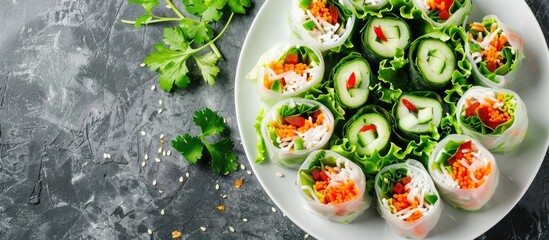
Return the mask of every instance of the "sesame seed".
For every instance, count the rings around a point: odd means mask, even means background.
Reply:
[[[283,213],[283,217],[286,217],[286,215],[287,214]]]
[[[145,136],[147,134],[143,131],[140,132],[142,136]]]
[[[166,154],[168,156],[172,155],[171,154],[171,150],[168,150]]]
[[[165,210],[163,209],[161,209],[160,213],[161,215],[165,215]]]
[[[147,153],[144,155],[144,159],[147,160],[149,159],[149,157]]]
[[[229,230],[232,232],[235,232],[235,229],[231,226],[229,226]]]
[[[243,170],[247,169],[246,168],[244,164],[240,164],[240,168]]]
[[[147,166],[146,165],[146,162],[144,160],[141,165],[143,167]]]
[[[184,180],[183,176],[182,175],[179,179],[179,182],[183,182]]]
[[[161,146],[158,150],[159,155],[161,152],[162,154],[162,148]]]
[[[161,194],[164,193],[163,190],[161,190],[157,191]]]
[[[223,117],[223,122],[226,123],[227,123],[226,119],[224,118]]]
[[[251,175],[252,173],[249,169],[247,172],[248,175]]]
[[[161,143],[159,144],[164,144],[164,140],[162,139],[161,138],[159,142]]]
[[[227,195],[222,195],[222,198],[225,199],[227,198]]]
[[[284,174],[280,172],[278,172],[277,171],[276,176],[280,177],[284,177]]]
[[[219,190],[220,187],[219,184],[216,184],[215,187],[216,190]]]
[[[103,157],[106,159],[108,155],[107,154],[106,152],[105,154],[104,152]]]
[[[149,235],[152,235],[152,230],[150,229],[148,229],[147,232]]]
[[[155,158],[155,162],[160,163],[162,161],[158,158]]]
[[[278,212],[277,211],[277,209],[273,207],[272,206],[271,211],[274,213]]]
[[[309,234],[305,234],[304,237],[304,239],[308,239],[308,238],[310,235]]]
[[[190,174],[188,172],[184,175],[188,178],[190,177]]]
[[[155,91],[156,90],[156,86],[154,85],[151,86],[151,91]]]
[[[155,180],[153,180],[152,183],[153,186],[156,186],[157,185],[157,181]]]
[[[163,139],[164,138],[164,134],[162,134],[158,137],[161,139]]]
[[[167,155],[166,151],[162,151],[162,155],[165,156]]]
[[[162,99],[159,99],[158,103],[160,104],[158,105],[162,105],[163,103]]]
[[[170,5],[166,5],[166,8],[171,9],[171,6]]]
[[[244,221],[242,222],[248,222],[248,219],[246,218],[241,219]]]
[[[110,159],[111,157],[111,155],[107,153],[105,154],[107,155],[105,155],[107,159]]]
[[[161,108],[157,110],[159,111],[158,112],[159,114],[163,112],[163,109]]]
[[[145,67],[145,63],[141,63],[140,66],[141,67]]]
[[[207,230],[206,227],[200,227],[200,229],[203,233],[204,232]]]

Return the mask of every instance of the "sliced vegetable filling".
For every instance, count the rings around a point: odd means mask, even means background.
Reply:
[[[310,197],[316,201],[325,204],[330,204],[332,205],[346,202],[355,199],[361,193],[352,179],[355,174],[349,166],[349,162],[332,156],[325,156],[324,152],[319,152],[315,157],[314,161],[310,164],[309,169],[304,170],[300,170],[300,177],[302,180],[302,190]]]
[[[481,186],[486,181],[486,177],[491,173],[492,169],[491,162],[488,160],[487,153],[475,146],[471,140],[458,142],[454,141],[450,141],[444,146],[444,150],[439,159],[433,163],[433,168],[444,174],[441,179],[443,183],[451,187],[461,189],[475,189]]]
[[[369,93],[369,88],[371,75],[371,71],[369,63],[357,53],[343,58],[334,68],[332,72],[332,78],[334,82],[336,94],[338,99],[342,105],[348,108],[357,108],[363,105],[367,101]]]
[[[427,8],[430,12],[429,15],[432,16],[438,16],[438,21],[439,19],[442,23],[443,22],[449,19],[451,15],[451,10],[454,3],[454,0],[424,0],[425,5],[426,4]]]
[[[380,17],[372,17],[368,22],[363,33],[363,42],[367,50],[371,52],[377,57],[383,59],[393,58],[395,55],[398,49],[405,50],[408,46],[410,42],[411,34],[408,24],[401,19],[392,15]]]
[[[396,116],[399,129],[403,131],[418,134],[425,134],[430,132],[432,128],[438,127],[441,121],[443,113],[443,109],[440,100],[436,98],[436,94],[433,93],[429,94],[421,94],[409,93],[402,95],[396,109]]]
[[[378,185],[380,186],[381,190],[380,195],[382,206],[389,210],[394,215],[398,218],[409,223],[413,223],[425,216],[428,212],[438,200],[438,196],[430,191],[428,182],[422,174],[418,174],[405,168],[392,168],[385,172],[380,173]]]
[[[321,43],[338,41],[345,31],[345,18],[341,16],[340,11],[336,5],[330,0],[301,0],[299,7],[305,12],[305,18],[303,22],[303,27],[308,31],[311,36]]]
[[[391,129],[390,123],[385,116],[379,113],[373,112],[371,113],[366,113],[357,118],[348,128],[346,133],[350,143],[356,146],[357,154],[369,156],[376,152],[384,150],[389,144]]]
[[[320,110],[320,106],[316,106],[298,103],[293,106],[283,105],[278,111],[278,117],[267,124],[269,135],[273,144],[283,150],[286,150],[292,152],[298,150],[310,149],[318,145],[323,138],[327,137],[329,131],[331,126],[325,119],[324,113]]]
[[[511,66],[518,58],[517,50],[511,46],[506,32],[500,27],[495,19],[489,18],[480,23],[474,22],[468,25],[468,33],[471,55],[475,64],[476,64],[484,75],[489,78],[494,75],[505,75],[511,70]]]
[[[423,77],[430,85],[437,86],[443,86],[447,84],[451,81],[453,72],[456,68],[456,57],[452,48],[446,43],[437,39],[425,39],[419,44],[415,58],[416,64]]]
[[[313,79],[313,75],[317,72],[317,68],[319,68],[319,60],[315,53],[308,47],[301,46],[299,47],[292,47],[277,60],[272,61],[268,66],[264,77],[263,84],[265,88],[277,93],[283,93],[299,91],[307,87],[309,82]]]
[[[516,100],[512,94],[504,93],[497,93],[491,90],[479,90],[467,96],[465,100],[465,106],[463,106],[462,115],[462,121],[480,133],[500,133],[504,131],[513,123],[513,118],[516,105]]]

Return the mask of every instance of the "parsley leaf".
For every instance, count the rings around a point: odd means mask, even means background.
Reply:
[[[183,51],[174,50],[166,48],[163,44],[157,44],[155,47],[157,51],[153,51],[145,58],[144,63],[149,66],[151,70],[161,73],[159,80],[161,89],[168,92],[170,91],[175,83],[180,88],[185,88],[190,82],[187,74],[189,71],[185,61],[190,57],[189,50]]]
[[[128,0],[128,2],[133,3],[143,4],[142,5],[145,11],[146,12],[150,15],[152,13],[152,9],[158,5],[159,4],[158,0]]]
[[[228,4],[232,12],[240,14],[246,14],[245,6],[246,7],[250,7],[251,3],[251,1],[249,0],[228,0]]]
[[[185,134],[184,137],[178,135],[175,140],[172,140],[172,147],[183,155],[190,163],[195,164],[201,159],[203,150],[203,146],[200,137],[193,137],[188,134]]]
[[[217,66],[217,62],[219,58],[214,54],[214,53],[210,52],[200,56],[194,56],[195,59],[200,70],[204,80],[210,85],[213,85],[215,82],[215,78],[219,72],[219,68]]]
[[[179,152],[192,164],[198,163],[202,158],[202,153],[205,146],[211,158],[211,167],[214,172],[221,175],[226,175],[237,170],[238,164],[236,163],[237,157],[233,150],[234,145],[231,139],[227,137],[223,137],[218,141],[212,144],[205,137],[220,134],[227,128],[222,118],[209,108],[204,108],[206,109],[196,111],[193,120],[194,123],[201,128],[202,132],[199,136],[193,137],[186,133],[183,137],[179,135],[173,140],[171,142],[172,147]]]
[[[218,21],[221,17],[223,13],[222,11],[224,7],[227,3],[227,0],[182,0],[186,11],[196,16],[201,16],[201,21],[209,22]]]
[[[237,155],[232,151],[233,147],[233,143],[231,139],[227,138],[223,138],[217,142],[213,144],[205,143],[205,145],[210,154],[212,158],[211,161],[211,166],[214,172],[220,175],[226,175],[237,170],[238,164],[236,163]]]
[[[205,43],[209,41],[213,38],[213,31],[212,27],[205,22],[200,22],[196,24],[193,20],[187,19],[183,19],[180,23],[179,27],[181,28],[186,35],[187,40],[188,39],[193,39],[193,43],[197,44],[201,44]]]
[[[206,109],[200,110],[195,112],[195,117],[194,115],[193,121],[196,125],[200,127],[202,131],[202,135],[209,136],[221,133],[226,128],[223,118],[219,116],[209,108],[204,108]]]

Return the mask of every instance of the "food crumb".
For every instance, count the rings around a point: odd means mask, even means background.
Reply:
[[[274,213],[278,212],[277,211],[277,209],[273,207],[272,206],[271,211]]]
[[[200,229],[203,233],[204,232],[207,230],[206,227],[200,227]]]
[[[304,237],[304,239],[308,239],[309,235],[310,234],[305,234]]]
[[[284,174],[280,172],[278,172],[277,171],[276,176],[280,177],[284,177]]]
[[[176,230],[172,232],[172,238],[175,239],[180,238],[182,235],[182,233]]]
[[[236,179],[234,182],[235,188],[237,188],[237,189],[241,187],[243,183],[243,178],[239,178],[241,179]]]
[[[147,232],[149,235],[153,235],[151,234],[153,233],[151,229],[148,229]]]
[[[232,232],[235,232],[235,229],[231,226],[229,226],[229,230]]]
[[[221,206],[217,206],[216,208],[221,211],[224,211],[225,210],[225,206],[223,205],[219,205]]]
[[[162,139],[161,138],[159,142],[161,143],[159,144],[164,144],[164,140]]]

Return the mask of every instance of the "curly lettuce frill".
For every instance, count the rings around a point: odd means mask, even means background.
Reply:
[[[471,0],[455,0],[454,3],[450,9],[451,16],[446,20],[441,20],[438,14],[438,11],[431,11],[427,9],[427,6],[423,0],[406,0],[409,2],[411,1],[411,4],[407,4],[403,5],[400,9],[400,13],[403,18],[410,19],[418,20],[422,21],[423,25],[424,32],[428,32],[434,29],[438,29],[450,26],[461,26],[466,20],[471,12],[473,5]]]
[[[362,19],[366,19],[372,16],[381,17],[383,14],[396,11],[401,7],[405,5],[409,5],[412,3],[408,0],[382,0],[378,2],[380,3],[374,4],[368,3],[364,0],[344,0],[350,2],[353,7],[352,10],[358,18]]]

